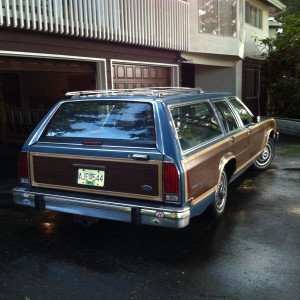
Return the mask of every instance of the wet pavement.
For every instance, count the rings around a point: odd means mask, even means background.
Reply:
[[[248,171],[230,187],[229,199],[225,214],[221,220],[214,222],[205,214],[191,221],[189,226],[180,230],[173,230],[149,227],[137,227],[127,224],[103,220],[86,228],[74,223],[71,215],[45,211],[41,212],[13,205],[10,187],[16,180],[3,175],[3,166],[0,181],[0,299],[32,300],[39,299],[287,299],[300,299],[300,139],[283,135],[278,142],[276,156],[271,166],[267,171],[260,173]],[[15,170],[10,170],[7,174],[14,174]]]

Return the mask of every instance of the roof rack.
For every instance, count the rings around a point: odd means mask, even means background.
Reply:
[[[174,87],[150,87],[148,88],[125,89],[98,90],[93,90],[79,91],[69,92],[65,94],[68,97],[85,97],[93,95],[97,96],[112,95],[110,96],[117,95],[135,95],[152,96],[156,96],[159,98],[169,95],[183,94],[188,93],[196,93],[201,94],[205,92],[200,88],[196,88]]]

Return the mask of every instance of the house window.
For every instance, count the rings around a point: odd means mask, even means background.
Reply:
[[[258,70],[252,69],[248,69],[247,72],[247,98],[257,98],[259,97],[260,85],[260,71]]]
[[[217,35],[228,36],[236,37],[237,33],[236,32],[237,12],[236,14],[237,6],[237,0],[198,0],[199,32],[201,33],[205,33]]]
[[[262,9],[260,9],[255,6],[254,6],[248,2],[246,2],[246,12],[245,16],[246,18],[245,22],[255,27],[262,29]]]

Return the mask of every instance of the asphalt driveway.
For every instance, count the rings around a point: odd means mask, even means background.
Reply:
[[[285,299],[300,299],[300,138],[281,136],[277,148],[276,156],[271,166],[267,171],[260,173],[248,171],[236,182],[231,186],[228,206],[222,219],[214,223],[207,214],[192,220],[189,226],[180,230],[173,230],[149,227],[137,227],[127,224],[103,220],[86,228],[74,223],[71,215],[52,212],[41,212],[13,205],[10,187],[15,183],[16,163],[10,168],[7,159],[5,166],[1,161],[0,196],[0,299],[127,299]],[[10,151],[10,159],[15,160]]]

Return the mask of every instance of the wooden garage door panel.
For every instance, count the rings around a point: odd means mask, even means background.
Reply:
[[[125,66],[116,66],[116,68],[114,68],[114,76],[116,76],[116,77],[121,79],[125,78]]]
[[[126,65],[116,64],[113,66],[113,70],[114,88],[119,89],[128,89],[150,87],[160,87],[171,86],[171,80],[170,82],[171,74],[171,69],[167,67],[157,66]]]
[[[149,79],[149,69],[151,68],[146,67],[142,67],[142,70],[143,78],[148,79]]]

